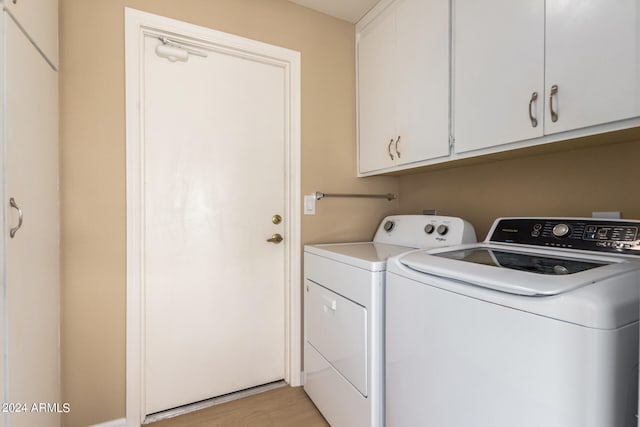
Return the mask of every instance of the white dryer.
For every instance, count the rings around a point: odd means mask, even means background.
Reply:
[[[381,223],[372,242],[307,245],[304,252],[304,389],[332,427],[379,427],[384,425],[384,289],[387,258],[418,248],[437,247],[476,241],[474,229],[470,224],[459,218],[442,216],[400,215],[385,218]]]
[[[386,303],[386,366],[387,426],[490,427],[635,427],[638,384],[638,315],[640,280],[640,221],[542,218],[505,218],[496,220],[484,243],[408,253],[388,260]]]

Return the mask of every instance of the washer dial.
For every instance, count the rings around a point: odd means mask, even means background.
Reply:
[[[555,237],[564,237],[568,235],[570,231],[570,227],[566,224],[562,223],[558,223],[560,224],[557,224],[553,227],[552,232]]]

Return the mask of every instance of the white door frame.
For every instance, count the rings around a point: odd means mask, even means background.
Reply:
[[[144,174],[143,131],[143,99],[144,58],[143,49],[144,37],[150,35],[169,36],[174,40],[182,40],[226,50],[231,50],[267,63],[283,67],[287,76],[286,87],[288,91],[287,114],[288,127],[285,131],[285,214],[287,219],[285,231],[287,242],[285,255],[285,381],[294,386],[301,386],[301,295],[300,176],[300,92],[300,53],[287,49],[132,9],[125,7],[126,126],[127,256],[126,361],[126,422],[128,427],[138,427],[144,419],[145,398],[144,391],[144,314],[143,299],[144,220],[143,216],[144,200],[143,178]]]

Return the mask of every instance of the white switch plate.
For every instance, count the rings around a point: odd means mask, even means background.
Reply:
[[[304,214],[307,215],[315,215],[316,213],[316,199],[315,195],[305,195],[304,198]]]
[[[620,219],[621,217],[621,212],[614,211],[610,211],[608,212],[592,212],[592,216],[593,218],[612,219]]]

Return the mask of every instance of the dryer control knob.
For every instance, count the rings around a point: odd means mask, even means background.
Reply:
[[[393,221],[386,221],[383,227],[385,231],[389,232],[394,228],[395,224]]]
[[[433,233],[435,229],[434,225],[430,224],[427,224],[424,228],[424,232],[427,234],[431,234]]]
[[[570,227],[566,224],[562,223],[555,225],[552,230],[553,235],[556,237],[564,237],[568,235],[570,231]]]
[[[441,235],[443,235],[447,234],[448,230],[448,226],[444,225],[439,225],[437,229],[437,233]]]

